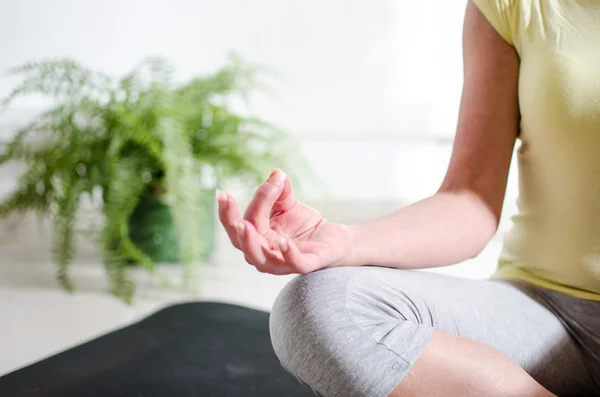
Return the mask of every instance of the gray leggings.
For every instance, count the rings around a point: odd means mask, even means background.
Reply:
[[[483,342],[504,352],[546,388],[560,396],[600,396],[600,302],[586,301],[519,283],[487,280],[467,280],[425,272],[369,267],[328,269],[295,278],[285,287],[276,300],[271,315],[271,337],[275,351],[284,367],[318,395],[324,397],[386,397],[399,383],[426,347],[434,329]]]

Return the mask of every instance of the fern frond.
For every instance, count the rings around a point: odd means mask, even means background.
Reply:
[[[125,96],[124,103],[139,103],[148,93],[152,93],[153,89],[166,90],[171,89],[174,80],[175,70],[172,64],[165,59],[160,57],[150,57],[145,59],[140,63],[128,74],[119,80],[119,89]]]
[[[130,302],[134,292],[133,283],[127,278],[126,269],[129,261],[132,260],[141,265],[150,271],[154,271],[153,262],[149,257],[138,249],[130,240],[128,228],[128,221],[129,217],[137,205],[141,196],[148,188],[149,182],[141,178],[143,168],[139,165],[139,158],[128,157],[120,158],[120,150],[124,148],[123,140],[120,146],[117,142],[107,153],[110,157],[109,166],[109,177],[107,181],[103,211],[105,216],[105,223],[102,235],[104,261],[113,294]]]
[[[81,190],[80,182],[66,178],[61,181],[64,192],[61,198],[57,200],[57,210],[53,217],[53,255],[55,263],[58,265],[57,279],[61,286],[66,290],[70,292],[74,291],[74,286],[68,275],[68,267],[72,263],[75,251],[74,242],[75,218],[80,204]]]
[[[8,75],[23,75],[25,79],[4,98],[0,100],[0,110],[8,106],[12,101],[18,97],[35,94],[46,96],[58,100],[71,100],[89,97],[101,97],[108,94],[111,80],[108,76],[88,69],[71,59],[62,59],[28,63],[8,70]]]
[[[164,154],[166,162],[165,173],[165,180],[168,194],[166,200],[173,213],[179,236],[181,262],[184,266],[185,280],[194,292],[198,292],[199,285],[198,267],[205,243],[201,237],[199,225],[203,221],[199,207],[201,200],[201,191],[198,178],[200,166],[193,154],[190,143],[181,129],[181,125],[174,120],[166,119],[160,124],[158,132],[162,135],[164,146]]]

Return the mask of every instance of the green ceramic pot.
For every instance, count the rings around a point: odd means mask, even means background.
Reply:
[[[129,219],[129,232],[131,240],[138,247],[156,263],[167,264],[180,264],[180,256],[179,243],[173,216],[169,207],[161,200],[160,196],[149,191],[141,200]],[[201,204],[201,218],[199,222],[203,239],[202,243],[203,249],[202,260],[208,260],[213,252],[215,239],[215,190],[205,190]]]

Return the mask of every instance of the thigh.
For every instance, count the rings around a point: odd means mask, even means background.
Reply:
[[[592,382],[586,369],[581,350],[561,320],[536,293],[534,289],[522,284],[491,280],[468,280],[427,272],[368,267],[353,269],[349,278],[346,295],[346,304],[354,319],[361,328],[394,349],[394,343],[405,343],[394,340],[395,326],[405,322],[415,323],[462,337],[480,341],[498,349],[510,357],[546,388],[561,396],[586,394],[592,389]],[[396,323],[389,318],[398,319]]]
[[[600,302],[580,299],[544,289],[535,290],[548,306],[563,322],[563,323],[577,343],[584,356],[586,365],[591,378],[595,381],[595,391],[592,395],[600,395]]]

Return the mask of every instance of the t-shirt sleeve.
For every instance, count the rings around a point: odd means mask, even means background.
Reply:
[[[512,23],[514,19],[513,0],[472,0],[493,27],[505,41],[514,46],[513,29]]]

